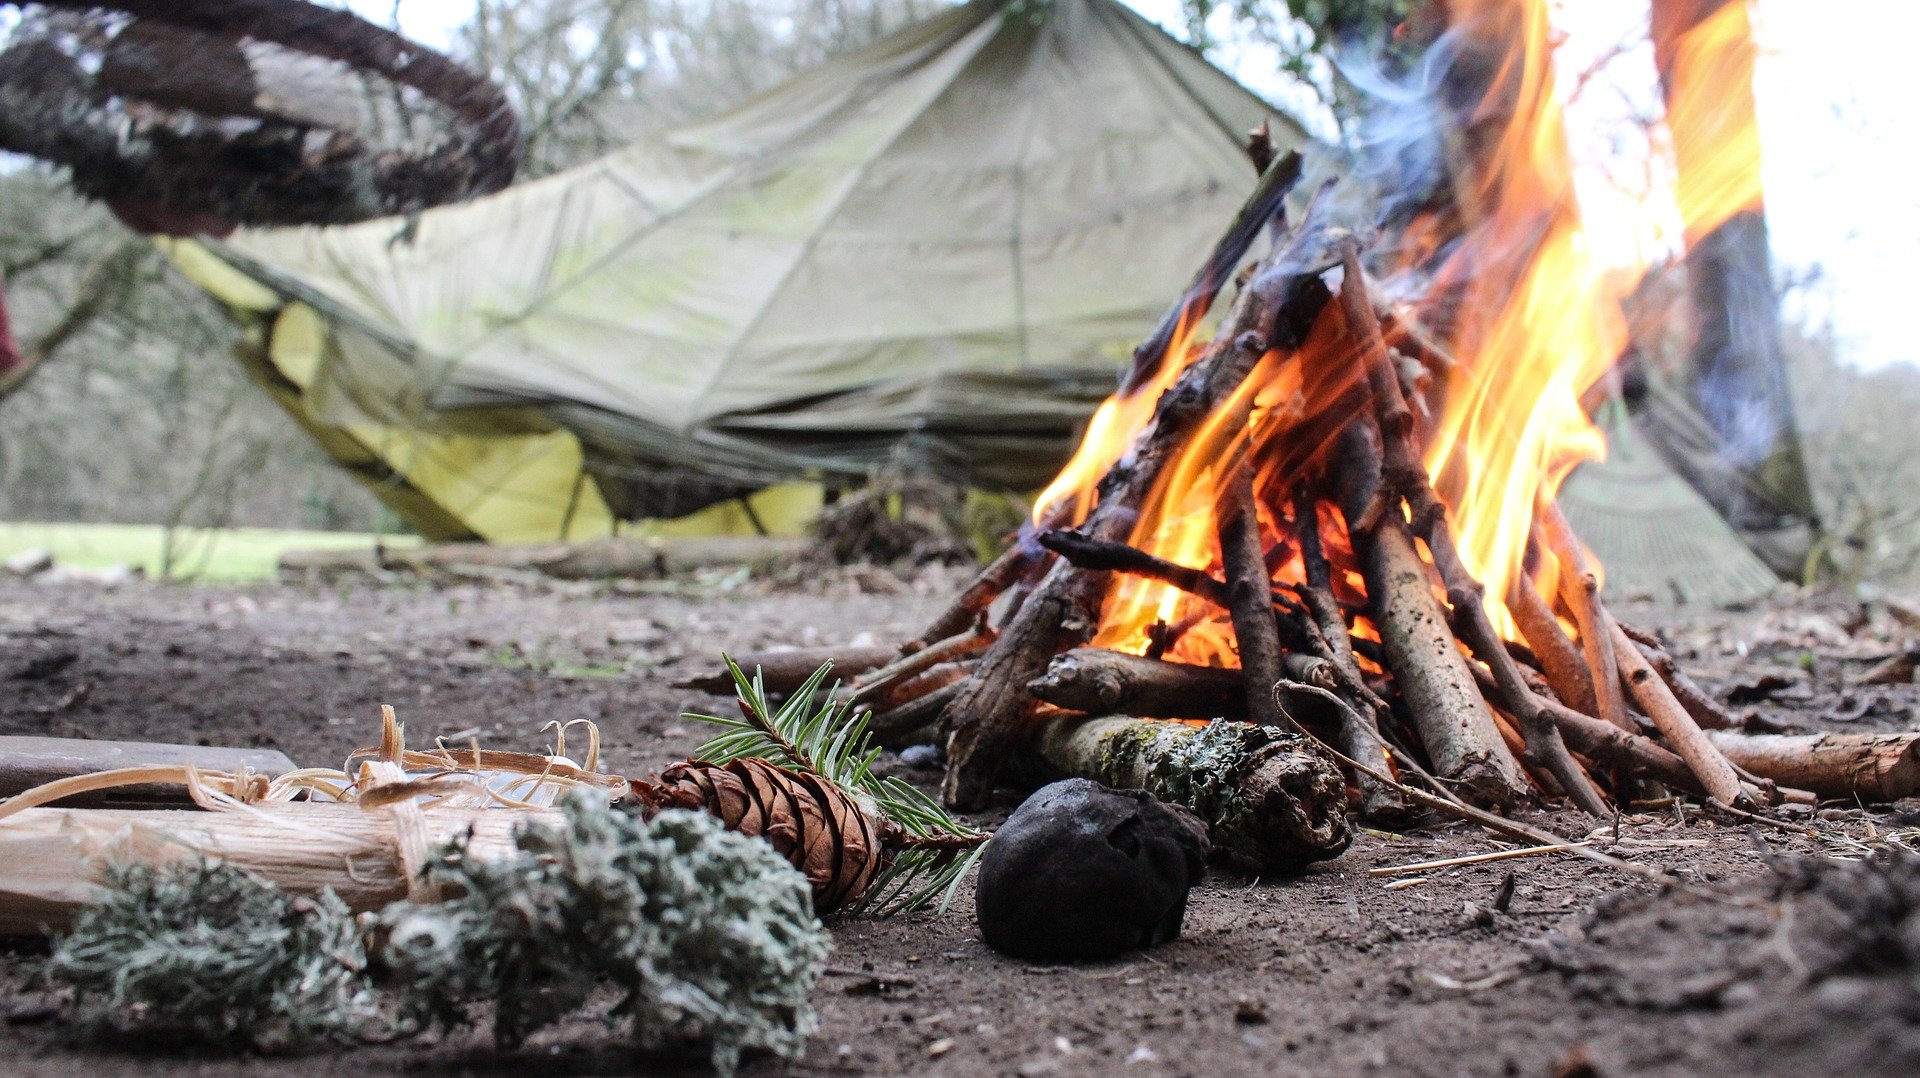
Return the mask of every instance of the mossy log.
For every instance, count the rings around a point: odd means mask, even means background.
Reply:
[[[1203,726],[1122,716],[1050,722],[1036,733],[1032,745],[1049,770],[1118,787],[1144,789],[1163,800],[1190,809],[1207,824],[1214,849],[1245,870],[1262,873],[1289,871],[1342,854],[1353,839],[1346,812],[1346,784],[1339,768],[1302,735],[1224,720]]]

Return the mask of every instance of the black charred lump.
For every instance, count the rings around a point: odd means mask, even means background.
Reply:
[[[985,943],[1010,956],[1040,960],[1104,959],[1178,938],[1190,888],[1202,877],[1209,846],[1201,822],[1139,790],[1113,790],[1083,778],[1054,782],[1030,796],[997,832],[982,861],[976,895],[976,915]]]

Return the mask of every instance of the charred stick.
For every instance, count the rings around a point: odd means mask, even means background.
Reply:
[[[1260,537],[1258,515],[1254,500],[1250,448],[1243,448],[1227,466],[1217,501],[1218,533],[1229,596],[1229,607],[1241,665],[1247,716],[1258,725],[1277,728],[1281,722],[1272,688],[1282,677],[1281,648],[1272,595],[1271,579]],[[1228,429],[1245,430],[1244,408],[1236,420]]]
[[[944,611],[914,640],[900,647],[901,654],[911,655],[938,641],[946,640],[964,632],[988,609],[999,596],[1047,556],[1017,540],[978,575]]]
[[[1508,607],[1521,634],[1539,659],[1542,670],[1557,697],[1571,708],[1590,715],[1600,715],[1600,707],[1589,668],[1582,654],[1565,632],[1546,601],[1524,571],[1516,575],[1509,589]]]
[[[1746,807],[1751,800],[1734,768],[1674,696],[1630,638],[1602,611],[1612,633],[1614,648],[1626,689],[1635,702],[1652,720],[1670,746],[1688,765],[1708,795],[1724,804]]]
[[[1540,505],[1535,519],[1546,546],[1558,563],[1559,596],[1573,616],[1596,695],[1597,715],[1628,732],[1634,731],[1621,690],[1619,659],[1615,653],[1609,621],[1599,599],[1599,578],[1587,562],[1584,551],[1555,502],[1547,501]]]
[[[1153,333],[1136,347],[1131,368],[1122,386],[1122,394],[1131,393],[1147,383],[1162,363],[1179,358],[1166,355],[1183,323],[1190,328],[1206,315],[1216,296],[1269,222],[1283,211],[1285,198],[1298,182],[1303,161],[1297,151],[1262,167],[1259,183],[1197,273],[1179,302],[1167,311]]]
[[[1077,648],[1053,658],[1044,675],[1027,686],[1038,699],[1065,709],[1096,714],[1122,714],[1161,719],[1207,719],[1245,714],[1244,678],[1241,671],[1152,659],[1099,648]]]
[[[1225,609],[1230,607],[1229,588],[1226,583],[1202,570],[1176,564],[1124,543],[1095,540],[1071,531],[1047,531],[1037,537],[1041,545],[1081,569],[1114,571],[1161,581]]]

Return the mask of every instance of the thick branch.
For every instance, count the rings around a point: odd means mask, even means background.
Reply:
[[[1045,674],[1027,686],[1036,698],[1062,708],[1094,714],[1122,714],[1150,718],[1210,719],[1225,716],[1237,717],[1245,713],[1244,678],[1238,670],[1193,665],[1131,655],[1098,648],[1078,648],[1053,658]]]

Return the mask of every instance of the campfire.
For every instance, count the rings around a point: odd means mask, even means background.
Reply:
[[[1241,720],[1269,733],[1305,729],[1343,758],[1350,794],[1364,813],[1388,819],[1405,808],[1403,778],[1485,809],[1562,798],[1596,816],[1664,788],[1741,810],[1811,796],[1764,777],[1738,735],[1706,732],[1737,725],[1648,635],[1618,621],[1603,600],[1600,570],[1555,505],[1562,480],[1606,449],[1584,406],[1629,344],[1621,302],[1651,266],[1601,259],[1594,229],[1649,231],[1658,221],[1584,217],[1552,73],[1545,4],[1529,0],[1453,4],[1457,56],[1440,96],[1465,102],[1450,190],[1377,237],[1341,218],[1327,189],[1303,190],[1298,156],[1269,161],[1258,134],[1250,148],[1263,174],[1252,197],[1089,426],[1075,455],[1037,502],[1031,525],[896,662],[859,678],[850,692],[876,711],[875,729],[900,734],[937,719],[949,754],[942,794],[953,807],[982,808],[1010,756],[1034,744],[1059,768],[1088,770],[1062,740],[1090,715],[1162,720]],[[1675,123],[1683,157],[1726,166],[1692,169],[1676,200],[1686,236],[1698,236],[1758,202],[1752,129],[1694,118]],[[1708,79],[1742,58],[1716,54],[1748,39],[1716,24],[1746,14],[1738,3],[1682,38],[1676,79]],[[1238,293],[1211,334],[1202,322],[1231,282]],[[1230,282],[1236,266],[1269,230],[1272,250]],[[1686,84],[1675,99],[1703,101],[1711,87]],[[1320,855],[1345,847],[1329,824]],[[987,611],[1003,593],[1010,597],[992,625]]]

